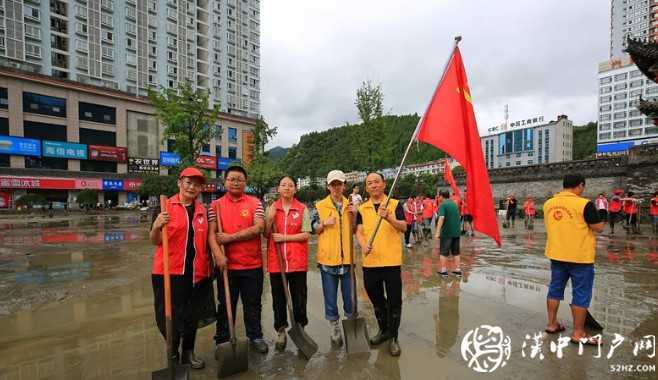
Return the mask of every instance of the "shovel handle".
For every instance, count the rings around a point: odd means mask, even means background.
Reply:
[[[358,316],[358,309],[356,293],[356,275],[355,271],[356,267],[354,251],[354,246],[353,242],[352,229],[353,224],[352,221],[353,217],[352,213],[348,211],[349,230],[349,238],[350,260],[350,267],[351,295],[350,293],[352,304],[352,316],[355,320]]]
[[[290,316],[292,324],[291,325],[295,327],[296,323],[292,307],[291,299],[284,267],[284,264],[280,249],[280,244],[273,241],[275,245],[276,256],[277,256],[281,278],[283,286],[284,294],[286,301],[287,306]],[[276,221],[272,225],[272,233],[276,233]]]
[[[163,266],[164,293],[165,309],[165,315],[167,354],[167,361],[170,362],[171,360],[173,349],[172,345],[173,333],[172,310],[172,301],[169,262],[169,250],[167,226],[165,225],[162,229],[161,234],[162,244]],[[166,212],[167,197],[164,195],[160,195],[160,208],[161,212]]]
[[[235,341],[234,320],[233,315],[232,302],[228,278],[228,262],[222,270],[223,281],[223,285],[225,296],[225,306],[227,313],[227,321],[229,328],[230,339],[233,344]],[[216,220],[218,232],[222,233],[222,228],[220,216],[220,206],[218,201],[215,207]],[[220,243],[219,248],[223,255],[226,257],[224,249],[224,246]]]

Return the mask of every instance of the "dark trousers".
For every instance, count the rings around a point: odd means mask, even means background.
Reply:
[[[231,296],[234,324],[238,299],[242,297],[244,323],[247,337],[251,340],[258,339],[262,339],[261,314],[262,305],[261,300],[263,288],[263,268],[254,268],[256,269],[238,270],[228,270],[229,289]],[[230,338],[228,326],[228,319],[226,309],[226,302],[222,274],[218,272],[218,300],[217,315],[216,334],[214,338],[217,344],[227,342]]]
[[[404,234],[405,240],[405,244],[409,244],[410,242],[410,237],[412,232],[413,224],[407,224],[407,228]]]
[[[179,352],[179,348],[185,351],[194,350],[199,315],[195,311],[197,303],[191,276],[170,275],[171,282],[172,304],[172,322],[173,326],[172,337],[172,345],[174,353]],[[152,275],[152,286],[154,294],[154,304],[156,324],[163,337],[166,339],[166,325],[164,301],[164,279],[162,275]]]
[[[392,337],[397,337],[401,319],[402,297],[401,266],[393,266],[391,267],[363,268],[363,276],[365,289],[373,305],[375,314],[378,324],[380,330],[387,333]]]
[[[306,308],[307,302],[307,272],[294,272],[286,273],[286,277],[291,299],[295,322],[305,327],[308,323]],[[281,273],[270,273],[270,281],[272,294],[274,318],[274,327],[276,331],[290,326],[287,321],[288,317],[287,306]]]

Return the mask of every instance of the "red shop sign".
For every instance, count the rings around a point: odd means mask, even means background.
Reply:
[[[46,178],[24,177],[0,177],[0,188],[9,189],[9,188],[18,189],[75,189],[75,179],[71,178]]]
[[[214,156],[205,155],[201,155],[197,157],[196,162],[200,167],[208,169],[212,169],[215,170],[217,165],[216,157]]]
[[[127,162],[127,148],[123,147],[100,146],[98,145],[89,145],[89,160],[107,161],[116,162]]]
[[[102,179],[76,179],[75,182],[75,189],[94,189],[98,190],[102,189]]]
[[[9,208],[9,206],[10,198],[9,193],[5,192],[0,192],[0,208]]]
[[[123,182],[124,185],[123,189],[127,191],[137,191],[141,185],[143,180],[139,179],[124,179]]]

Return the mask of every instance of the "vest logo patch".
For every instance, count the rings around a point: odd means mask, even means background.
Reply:
[[[249,216],[249,210],[247,209],[242,209],[240,213],[241,217],[246,218]]]
[[[560,210],[556,210],[553,214],[553,218],[558,221],[562,219],[563,215],[561,211]]]
[[[291,213],[291,217],[294,219],[300,218],[299,217],[299,213],[295,211],[296,212]]]

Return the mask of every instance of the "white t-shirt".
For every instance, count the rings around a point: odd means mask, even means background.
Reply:
[[[360,194],[350,194],[350,202],[356,206],[360,205],[363,202],[362,198]]]

